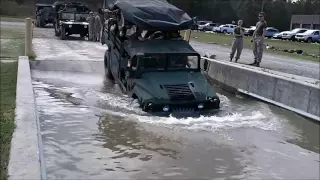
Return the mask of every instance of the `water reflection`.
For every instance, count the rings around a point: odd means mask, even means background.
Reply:
[[[274,113],[279,115],[284,122],[285,129],[287,130],[286,135],[287,139],[286,141],[290,143],[295,144],[303,148],[311,151],[317,153],[319,153],[320,148],[320,136],[319,138],[320,132],[320,124],[312,120],[308,119],[284,109],[278,108],[274,106],[270,105],[270,108]]]
[[[139,151],[145,151],[145,150],[157,153],[163,156],[169,157],[173,159],[179,159],[178,154],[179,154],[176,150],[164,147],[164,144],[168,143],[170,140],[164,136],[158,136],[144,130],[139,124],[132,120],[122,117],[110,115],[106,115],[101,117],[98,123],[98,129],[102,134],[95,134],[96,139],[104,142],[103,147],[108,148],[118,155],[112,157],[112,159],[125,158],[138,158],[143,161],[147,161],[152,159],[152,155],[142,155]]]

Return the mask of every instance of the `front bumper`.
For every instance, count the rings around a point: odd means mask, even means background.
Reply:
[[[288,35],[284,35],[283,34],[282,39],[289,39],[294,38],[294,36]]]
[[[198,112],[216,109],[220,109],[220,101],[217,97],[215,100],[211,100],[197,101],[197,100],[190,102],[175,102],[169,101],[171,102],[161,101],[149,101],[145,103],[147,112],[148,111],[155,112],[166,112],[170,113],[177,112]]]
[[[307,37],[295,37],[296,40],[301,41],[306,41],[307,39]]]

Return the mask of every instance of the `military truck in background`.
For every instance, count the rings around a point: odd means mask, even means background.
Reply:
[[[179,31],[188,29],[193,25],[194,21],[185,12],[170,4],[165,0],[152,1],[148,0],[116,0],[111,4],[106,3],[105,10],[104,9],[106,19],[103,31],[102,44],[107,44],[107,49],[104,56],[104,64],[106,77],[113,80],[119,85],[122,91],[134,99],[138,102],[143,111],[150,112],[173,113],[188,112],[195,113],[215,109],[219,109],[220,101],[213,87],[208,84],[205,76],[202,74],[200,66],[200,54],[193,49],[190,44],[179,35]]]
[[[53,9],[52,4],[48,4],[38,3],[36,5],[36,11],[35,26],[38,27],[44,27],[48,24],[53,24],[54,20],[54,16],[55,16]]]
[[[53,4],[53,8],[55,13],[54,23],[55,35],[59,37],[63,40],[68,36],[69,36],[73,34],[79,34],[81,38],[87,37],[88,35],[88,25],[89,25],[86,20],[86,19],[89,14],[90,10],[87,5],[87,4],[75,2],[62,2],[58,1]]]

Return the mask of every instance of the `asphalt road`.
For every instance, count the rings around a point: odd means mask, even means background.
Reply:
[[[268,53],[264,53],[263,56],[262,63],[260,64],[262,68],[264,68],[282,72],[312,78],[316,79],[320,79],[320,63],[316,62],[301,60],[283,56],[277,55],[273,55]],[[193,41],[189,42],[197,51],[203,55],[208,52],[216,55],[216,59],[222,60],[229,61],[230,48],[224,47],[219,45],[209,44]],[[244,49],[241,56],[239,62],[246,63],[248,64],[253,62],[253,55],[252,51],[248,49]]]

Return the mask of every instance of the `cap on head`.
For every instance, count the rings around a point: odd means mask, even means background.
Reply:
[[[243,24],[243,20],[239,20],[238,23],[238,25],[242,25]]]
[[[260,12],[259,15],[260,16],[261,14],[264,18],[266,14],[264,12]]]

